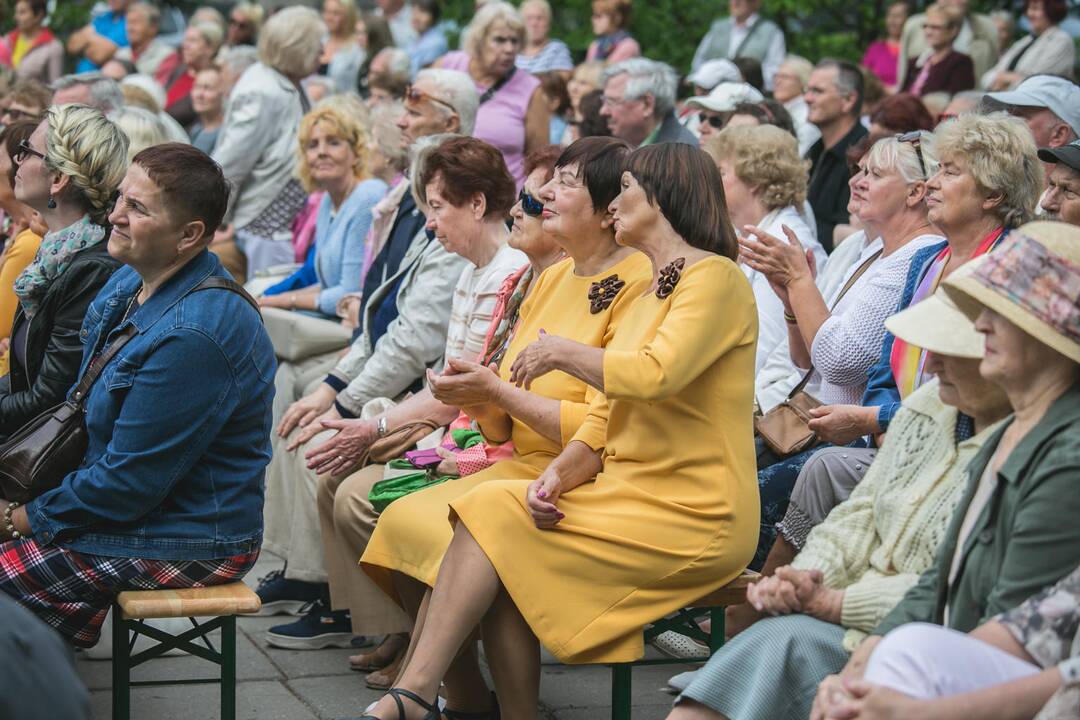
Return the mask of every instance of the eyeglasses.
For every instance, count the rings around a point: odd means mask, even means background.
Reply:
[[[519,194],[518,199],[521,204],[523,212],[530,217],[537,217],[541,216],[544,209],[544,203],[531,194],[522,189]]]
[[[28,140],[23,140],[19,146],[19,150],[15,157],[16,162],[20,163],[24,161],[28,155],[33,155],[44,161],[47,158],[45,154],[35,149],[29,144]]]
[[[918,130],[896,135],[896,138],[899,142],[911,144],[915,150],[922,174],[924,179],[928,177],[921,147],[921,131]]]
[[[425,100],[441,105],[456,114],[457,112],[456,108],[447,102],[434,97],[418,89],[412,85],[407,85],[405,91],[404,96],[406,103],[413,104],[417,104]]]

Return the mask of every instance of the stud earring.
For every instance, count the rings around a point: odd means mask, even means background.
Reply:
[[[54,209],[58,206],[54,198],[50,196],[49,201],[48,199],[47,207],[50,209]]]

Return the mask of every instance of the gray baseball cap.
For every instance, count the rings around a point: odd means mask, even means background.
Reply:
[[[1056,148],[1039,148],[1038,155],[1041,161],[1049,163],[1060,163],[1065,165],[1075,171],[1080,172],[1080,138],[1064,146]]]
[[[1050,75],[1035,75],[1026,79],[1013,89],[1008,91],[988,93],[983,102],[992,109],[1001,109],[1006,106],[1047,108],[1069,125],[1077,135],[1080,135],[1080,86],[1063,78]]]

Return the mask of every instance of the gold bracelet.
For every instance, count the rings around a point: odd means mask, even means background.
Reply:
[[[797,324],[797,318],[792,314],[785,311],[783,312],[785,321],[789,324]]]

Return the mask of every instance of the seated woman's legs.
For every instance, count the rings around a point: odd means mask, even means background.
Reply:
[[[414,692],[429,702],[434,700],[440,684],[447,675],[455,658],[493,604],[502,586],[493,566],[467,529],[459,522],[443,563],[424,615],[437,618],[439,622],[423,622],[419,617],[414,633],[416,637],[415,647],[399,678],[397,686]],[[373,711],[385,718],[393,717],[397,707],[391,698],[383,698]],[[408,708],[408,717],[423,717],[422,709],[414,705]]]
[[[932,699],[964,693],[1004,683],[1038,673],[1040,667],[969,635],[935,625],[912,623],[898,628],[886,636],[875,649],[869,660],[864,678],[869,683],[884,686],[920,699]]]
[[[540,646],[538,640],[505,589],[500,591],[481,624],[485,653],[491,672],[500,706],[501,716],[508,718],[530,718],[535,715],[539,700],[540,662]]]

